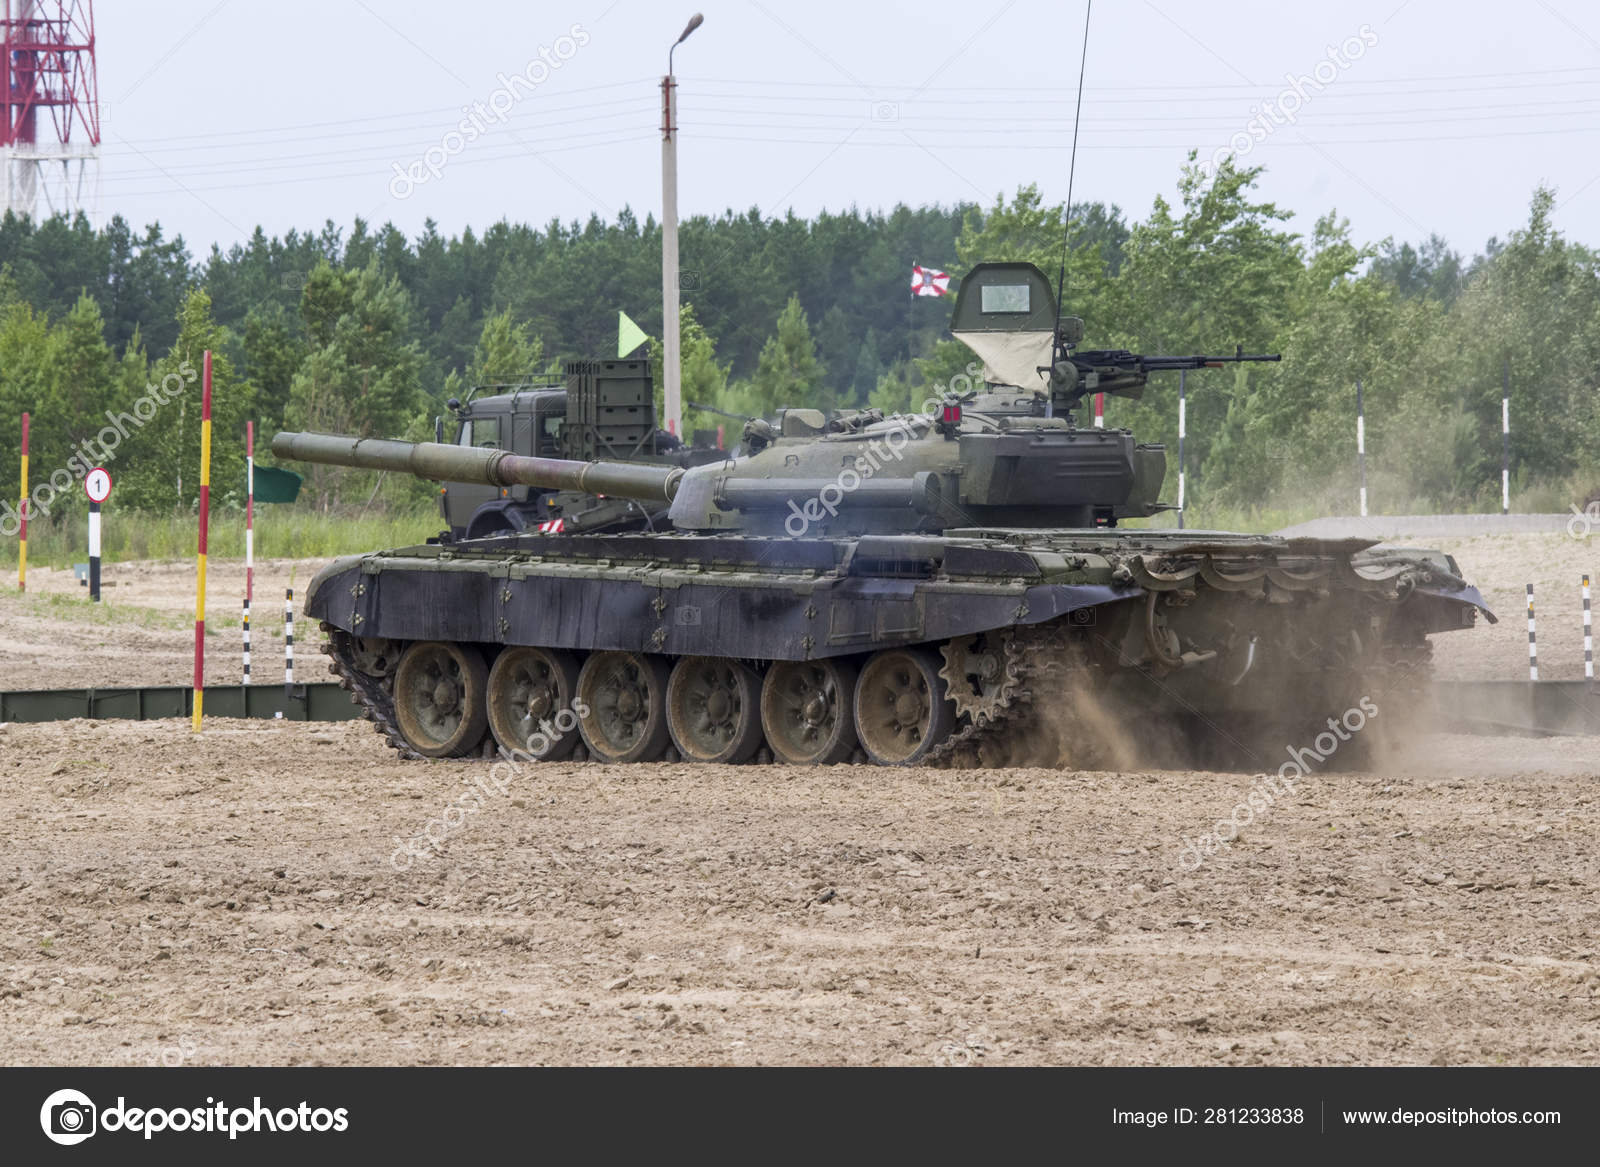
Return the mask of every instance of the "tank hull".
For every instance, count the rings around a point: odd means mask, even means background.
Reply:
[[[833,662],[855,671],[884,656],[903,669],[931,659],[940,669],[935,696],[953,702],[953,729],[913,759],[1004,763],[988,745],[1049,720],[1060,737],[1085,736],[1069,711],[1095,709],[1108,721],[1123,719],[1181,737],[1181,724],[1200,718],[1206,736],[1235,741],[1237,718],[1271,719],[1271,734],[1287,732],[1286,707],[1307,724],[1424,669],[1429,635],[1470,626],[1485,605],[1448,558],[1437,553],[1379,551],[1362,541],[1329,542],[1198,532],[984,530],[940,535],[795,540],[691,535],[524,536],[390,551],[336,561],[315,577],[305,605],[329,634],[333,667],[402,753],[417,745],[394,727],[394,676],[372,666],[373,643],[391,663],[412,643],[465,645],[489,666],[511,649],[539,649],[577,664],[603,653],[655,662],[664,670],[693,659],[738,662],[758,677],[805,662]],[[1085,765],[1104,750],[1059,748],[1056,763]],[[513,752],[516,744],[486,738],[473,747]],[[863,727],[873,761],[894,755],[887,745],[874,751]]]

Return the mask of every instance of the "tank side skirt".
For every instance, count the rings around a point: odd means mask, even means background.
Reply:
[[[323,581],[307,614],[357,635],[407,641],[421,639],[530,645],[579,650],[620,650],[772,660],[801,660],[858,653],[886,645],[934,642],[989,629],[1048,621],[1080,609],[1141,595],[1140,589],[1088,585],[996,585],[864,578],[828,578],[734,583],[715,579],[687,582],[668,573],[646,573],[646,579],[598,581],[592,573],[505,578],[482,571],[412,571],[391,568],[370,574],[357,567]]]

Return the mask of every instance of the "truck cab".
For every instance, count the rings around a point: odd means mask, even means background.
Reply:
[[[600,460],[686,466],[727,456],[716,448],[688,448],[673,434],[655,428],[653,381],[648,361],[622,359],[567,362],[562,383],[479,386],[464,403],[453,398],[447,405],[455,432],[452,440],[443,417],[436,424],[438,440],[465,447],[501,449],[520,455],[583,461]],[[652,528],[662,507],[652,508],[632,500],[607,498],[521,486],[505,488],[448,481],[440,486],[440,506],[450,541],[531,532],[555,533]]]
[[[562,457],[561,433],[566,422],[567,396],[564,385],[530,385],[510,387],[510,391],[470,397],[466,403],[454,402],[451,407],[456,425],[453,443],[459,446],[508,450],[518,454],[551,457]],[[548,492],[523,486],[502,489],[470,483],[444,483],[440,489],[440,510],[455,540],[524,530],[537,513],[540,497]]]

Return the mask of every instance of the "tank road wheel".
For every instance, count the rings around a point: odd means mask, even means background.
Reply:
[[[853,665],[836,658],[805,662],[775,661],[767,672],[761,695],[761,722],[768,743],[777,761],[799,765],[835,764],[847,760],[857,745],[852,701],[857,675]]]
[[[736,661],[707,657],[685,657],[673,668],[667,690],[667,720],[672,739],[685,761],[712,763],[735,763],[747,761],[761,745],[760,699],[761,679],[753,670]]]
[[[400,730],[409,745],[424,757],[439,758],[466,755],[481,743],[487,726],[486,694],[488,673],[479,653],[472,647],[442,642],[416,642],[399,658],[394,681],[395,716]]]
[[[502,650],[489,674],[487,703],[490,729],[499,745],[508,753],[520,753],[541,761],[554,761],[569,757],[579,740],[575,707],[579,668],[575,660],[565,651],[515,646]]]
[[[588,657],[579,674],[577,688],[581,735],[595,761],[620,763],[657,760],[670,741],[667,724],[666,700],[669,672],[667,663],[657,656],[625,652],[597,652]]]
[[[916,649],[891,649],[875,654],[862,670],[855,694],[855,719],[862,746],[874,762],[883,765],[909,765],[917,763],[950,734],[955,722],[955,705],[948,697],[939,673],[939,659],[934,654]]]

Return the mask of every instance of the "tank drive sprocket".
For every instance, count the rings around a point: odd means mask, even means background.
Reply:
[[[1016,698],[1022,680],[1022,663],[1017,653],[1015,631],[1009,628],[953,638],[941,647],[943,663],[939,675],[946,683],[948,695],[955,704],[957,713],[980,727],[999,717]]]

